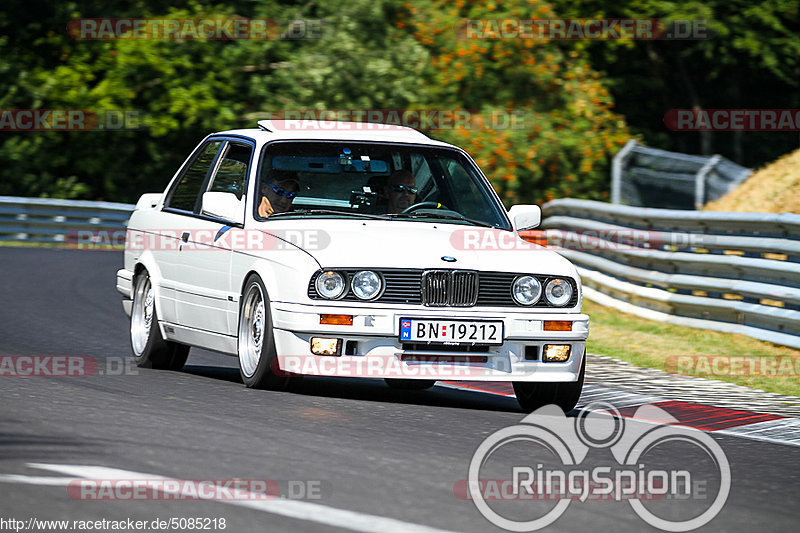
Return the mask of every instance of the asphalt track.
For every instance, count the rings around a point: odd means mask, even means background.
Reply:
[[[198,517],[226,520],[225,531],[503,531],[486,520],[471,502],[457,497],[453,487],[466,478],[471,456],[485,437],[524,418],[512,397],[439,386],[426,392],[394,392],[379,381],[307,377],[298,391],[280,392],[247,390],[241,383],[234,358],[193,349],[186,367],[180,373],[124,368],[129,355],[127,323],[114,287],[114,275],[122,260],[121,253],[31,248],[0,248],[0,356],[86,356],[97,362],[99,371],[90,376],[58,377],[0,377],[0,530],[10,530],[7,520],[120,520],[143,520]],[[720,513],[702,531],[796,531],[800,522],[800,447],[708,432],[725,453],[731,469],[730,495]],[[86,501],[67,490],[76,479],[141,478],[144,474],[182,480],[274,479],[286,497],[290,481],[317,491],[312,498],[280,498],[268,501]],[[548,531],[638,531],[657,530],[638,517],[627,502],[573,502]],[[677,447],[665,449],[653,461],[703,474],[708,462]],[[607,466],[610,457],[594,449],[584,460],[583,467]],[[497,461],[548,462],[550,458],[525,456],[533,452],[519,448],[516,458],[499,457]],[[707,502],[688,501],[679,512],[700,512]]]

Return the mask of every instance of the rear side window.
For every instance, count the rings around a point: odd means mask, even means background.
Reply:
[[[208,176],[218,151],[223,143],[222,141],[209,142],[204,146],[186,171],[173,191],[167,203],[166,207],[192,212],[194,212],[198,198]]]

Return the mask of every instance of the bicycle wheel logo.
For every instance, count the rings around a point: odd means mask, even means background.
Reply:
[[[552,524],[562,516],[572,501],[627,501],[636,515],[649,524],[662,530],[678,532],[691,531],[708,523],[722,510],[730,491],[731,475],[728,460],[720,446],[706,433],[675,425],[677,421],[665,411],[650,405],[640,407],[631,419],[624,419],[612,405],[601,402],[589,405],[575,418],[567,418],[557,406],[546,406],[525,417],[519,424],[501,429],[487,437],[478,447],[470,462],[467,483],[468,495],[482,515],[494,525],[513,532],[535,531]],[[529,502],[520,508],[509,510],[509,502]],[[607,457],[610,453],[614,460],[598,463],[595,454]],[[593,460],[583,464],[591,451]]]

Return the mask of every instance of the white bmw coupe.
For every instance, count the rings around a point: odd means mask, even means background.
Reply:
[[[574,265],[555,252],[519,238],[518,231],[538,226],[542,214],[538,206],[515,206],[507,212],[485,176],[465,151],[404,127],[362,123],[297,121],[260,121],[258,129],[231,130],[210,135],[199,144],[162,193],[142,195],[128,223],[123,269],[118,270],[116,284],[129,317],[132,352],[138,366],[180,370],[192,345],[238,357],[241,378],[247,387],[280,388],[303,375],[379,377],[395,388],[424,389],[439,381],[511,381],[522,409],[529,411],[553,402],[568,412],[577,404],[583,384],[589,317],[581,313],[581,283]]]

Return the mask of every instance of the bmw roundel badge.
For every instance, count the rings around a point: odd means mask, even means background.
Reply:
[[[444,261],[449,262],[456,262],[456,258],[449,256],[443,256],[440,258]]]

